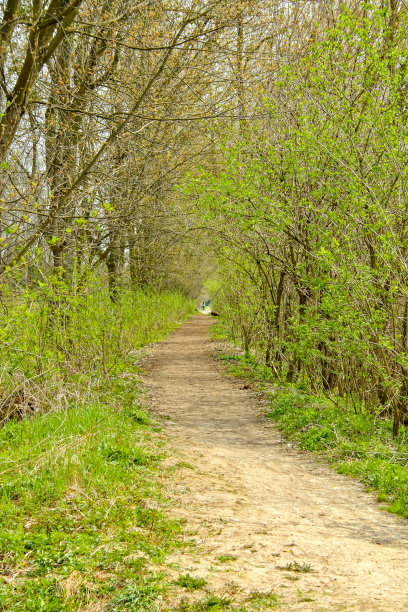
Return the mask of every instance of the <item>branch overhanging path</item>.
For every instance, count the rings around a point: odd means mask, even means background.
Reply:
[[[149,358],[147,383],[150,389],[150,403],[154,412],[160,416],[177,464],[186,466],[176,471],[175,482],[176,493],[172,511],[176,517],[185,519],[198,544],[196,549],[173,554],[168,572],[178,575],[187,573],[207,579],[206,590],[245,605],[253,593],[276,593],[282,610],[307,610],[404,611],[408,609],[408,584],[406,580],[408,561],[408,521],[386,513],[360,483],[338,474],[314,460],[311,455],[288,447],[274,427],[264,418],[265,406],[261,396],[242,383],[225,375],[213,357],[208,330],[214,319],[196,314],[165,342],[153,348]],[[176,593],[163,609],[179,609],[181,594]],[[308,571],[291,572],[294,566]]]

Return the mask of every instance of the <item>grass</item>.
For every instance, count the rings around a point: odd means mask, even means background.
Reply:
[[[75,612],[93,604],[105,612],[158,610],[167,586],[165,577],[156,567],[164,561],[168,552],[181,545],[179,524],[167,518],[163,510],[166,504],[162,491],[161,442],[156,426],[140,406],[139,369],[135,352],[127,351],[115,354],[115,366],[110,375],[93,379],[90,401],[21,421],[9,420],[0,430],[0,576],[0,610],[14,612]],[[169,313],[169,320],[146,336],[146,342],[163,337],[174,325],[177,313]],[[136,345],[143,344],[139,334]]]
[[[160,486],[159,449],[152,436],[151,426],[134,420],[130,412],[106,405],[96,403],[88,407],[17,423],[9,422],[0,432],[0,459],[3,469],[0,497],[0,555],[2,571],[9,578],[0,588],[0,610],[76,610],[90,600],[103,601],[113,600],[111,610],[147,610],[158,591],[159,577],[151,578],[148,566],[163,561],[166,553],[175,546],[179,527],[175,522],[167,520],[160,508],[163,504]]]
[[[133,582],[119,592],[113,599],[103,610],[107,612],[136,611],[148,612],[160,609],[160,596],[165,590],[165,585],[160,574],[157,576],[149,576],[146,580],[133,583]]]
[[[195,578],[189,574],[181,575],[174,583],[190,591],[201,589],[207,584],[207,580],[203,578]]]
[[[290,562],[285,566],[277,568],[286,571],[292,571],[298,573],[310,573],[313,571],[310,565],[306,563],[301,564],[296,561],[292,562]]]
[[[213,612],[218,612],[222,610],[228,610],[237,609],[231,607],[231,600],[227,598],[214,595],[210,595],[202,599],[194,602],[190,602],[185,600],[180,603],[178,610],[178,612],[204,612],[208,611]]]
[[[182,295],[168,291],[134,291],[124,288],[113,305],[108,292],[101,279],[91,279],[82,293],[72,295],[72,287],[53,283],[51,278],[48,284],[16,296],[7,297],[7,308],[0,308],[0,423],[12,417],[42,413],[48,410],[63,409],[69,406],[88,403],[99,380],[129,375],[122,367],[122,358],[134,354],[146,344],[160,340],[190,313],[194,311],[194,304]]]
[[[269,610],[278,606],[279,602],[278,598],[276,594],[272,592],[266,593],[258,592],[254,592],[248,597],[247,601],[250,610]]]
[[[236,555],[228,554],[222,554],[217,557],[217,560],[221,563],[228,563],[228,562],[237,560],[238,557]]]
[[[358,479],[370,489],[377,492],[379,501],[384,502],[389,511],[408,518],[408,428],[402,426],[399,438],[393,438],[391,422],[363,409],[357,413],[351,408],[334,406],[327,398],[310,394],[301,386],[278,383],[269,368],[257,363],[253,357],[245,357],[227,352],[220,355],[220,360],[224,362],[228,373],[250,382],[264,392],[270,403],[269,417],[273,420],[288,439],[296,441],[300,448],[312,451],[332,464],[338,472]],[[217,337],[222,339],[222,331],[217,331]]]
[[[197,601],[191,602],[184,600],[179,604],[178,612],[218,612],[222,611],[239,612],[245,612],[266,611],[278,607],[279,603],[277,595],[272,592],[265,593],[259,592],[252,592],[245,600],[243,604],[235,603],[229,598],[222,597],[212,594],[204,598]]]

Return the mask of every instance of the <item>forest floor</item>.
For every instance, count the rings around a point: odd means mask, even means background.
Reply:
[[[173,472],[173,492],[169,504],[172,517],[186,521],[186,535],[192,544],[170,555],[165,568],[171,580],[178,583],[163,604],[163,610],[267,610],[271,609],[319,611],[327,610],[386,611],[404,611],[408,609],[408,522],[384,511],[362,484],[336,473],[309,453],[289,445],[265,416],[267,409],[264,397],[246,383],[226,375],[221,364],[214,357],[214,345],[207,335],[214,319],[196,314],[166,341],[152,348],[146,365],[150,407],[162,422],[170,452],[166,464],[178,467]]]

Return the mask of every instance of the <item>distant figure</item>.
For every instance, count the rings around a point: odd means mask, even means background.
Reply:
[[[206,306],[205,302],[204,300],[201,304],[201,310],[204,311]]]

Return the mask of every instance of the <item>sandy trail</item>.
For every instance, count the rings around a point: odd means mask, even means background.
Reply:
[[[309,610],[408,611],[408,522],[382,511],[372,496],[359,483],[335,473],[307,453],[287,448],[276,429],[263,416],[262,398],[239,381],[225,376],[212,356],[208,330],[214,319],[197,314],[173,334],[170,339],[154,348],[150,356],[147,384],[151,388],[151,408],[161,416],[167,438],[178,460],[187,462],[184,468],[176,470],[173,509],[175,516],[186,518],[198,544],[196,552],[182,552],[172,556],[173,572],[207,577],[209,589],[221,596],[233,596],[235,601],[244,601],[253,593],[277,593],[282,610]],[[309,572],[292,572],[295,562]],[[176,601],[164,609],[178,609]]]

